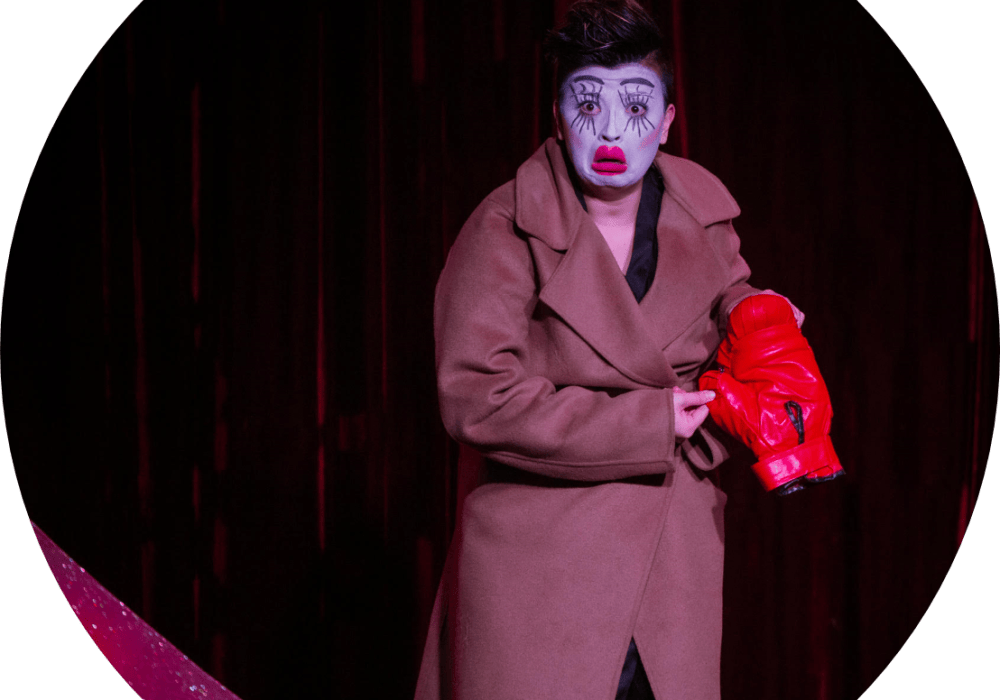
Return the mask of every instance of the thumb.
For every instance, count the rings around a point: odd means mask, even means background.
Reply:
[[[720,373],[718,370],[711,370],[704,373],[699,379],[699,390],[708,390],[715,391],[717,390]]]
[[[716,398],[716,392],[713,390],[702,390],[693,392],[675,391],[674,401],[675,405],[678,409],[687,409],[704,405]]]

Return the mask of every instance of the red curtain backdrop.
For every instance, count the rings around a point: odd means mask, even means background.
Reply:
[[[119,29],[85,73],[58,120],[32,179],[13,243],[3,301],[2,381],[10,444],[28,512],[55,542],[173,643],[246,700],[285,697],[408,697],[412,692],[435,589],[474,454],[449,440],[437,417],[431,304],[437,275],[465,217],[551,133],[552,78],[539,42],[569,3],[520,0],[273,4],[148,0]],[[718,474],[728,502],[723,697],[854,699],[875,679],[913,630],[949,568],[975,503],[994,423],[998,360],[996,291],[982,223],[963,165],[940,115],[902,57],[860,6],[845,0],[656,0],[649,7],[675,46],[679,116],[666,149],[699,161],[725,181],[745,212],[736,222],[756,285],[784,292],[808,315],[805,326],[836,407],[832,435],[849,477],[782,500],[761,492],[743,450]]]

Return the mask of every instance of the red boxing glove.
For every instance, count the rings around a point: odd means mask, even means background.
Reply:
[[[844,474],[829,437],[832,409],[828,392],[808,343],[797,326],[790,305],[781,296],[762,294],[743,299],[730,313],[728,332],[719,349],[718,360],[721,369],[707,372],[699,380],[700,389],[716,391],[717,397],[707,405],[716,424],[751,448],[759,460],[752,468],[767,490],[777,489],[783,495],[802,489],[807,484],[827,481]]]

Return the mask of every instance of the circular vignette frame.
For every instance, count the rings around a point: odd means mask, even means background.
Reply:
[[[10,0],[0,11],[0,91],[5,107],[0,112],[0,248],[4,271],[17,212],[35,160],[56,115],[83,71],[111,33],[137,4],[134,0]],[[0,672],[4,689],[14,698],[66,697],[123,700],[136,697],[97,650],[64,601],[35,542],[18,494],[5,438],[0,454],[0,621]],[[1000,143],[992,124],[998,99],[989,89],[992,67],[1000,64],[1000,51],[990,39],[1000,17],[1000,7],[987,0],[954,0],[943,17],[940,4],[929,0],[863,0],[863,4],[905,54],[936,101],[955,138],[973,182],[993,245],[997,243],[1000,199]],[[991,538],[1000,525],[995,466],[1000,457],[993,448],[978,506],[955,562],[931,608],[895,660],[864,696],[865,700],[937,700],[945,696],[985,697],[997,687],[992,675],[998,647],[993,632],[1000,624],[1000,603],[994,593],[1000,584]],[[995,424],[992,446],[997,447]]]

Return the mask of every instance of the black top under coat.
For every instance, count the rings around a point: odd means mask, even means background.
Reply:
[[[651,286],[655,273],[658,255],[657,226],[664,189],[662,178],[656,167],[651,165],[644,176],[636,223],[632,254],[626,273],[626,280],[635,297],[637,302],[641,301]],[[586,212],[587,208],[582,191],[576,178],[572,178],[577,197]]]

